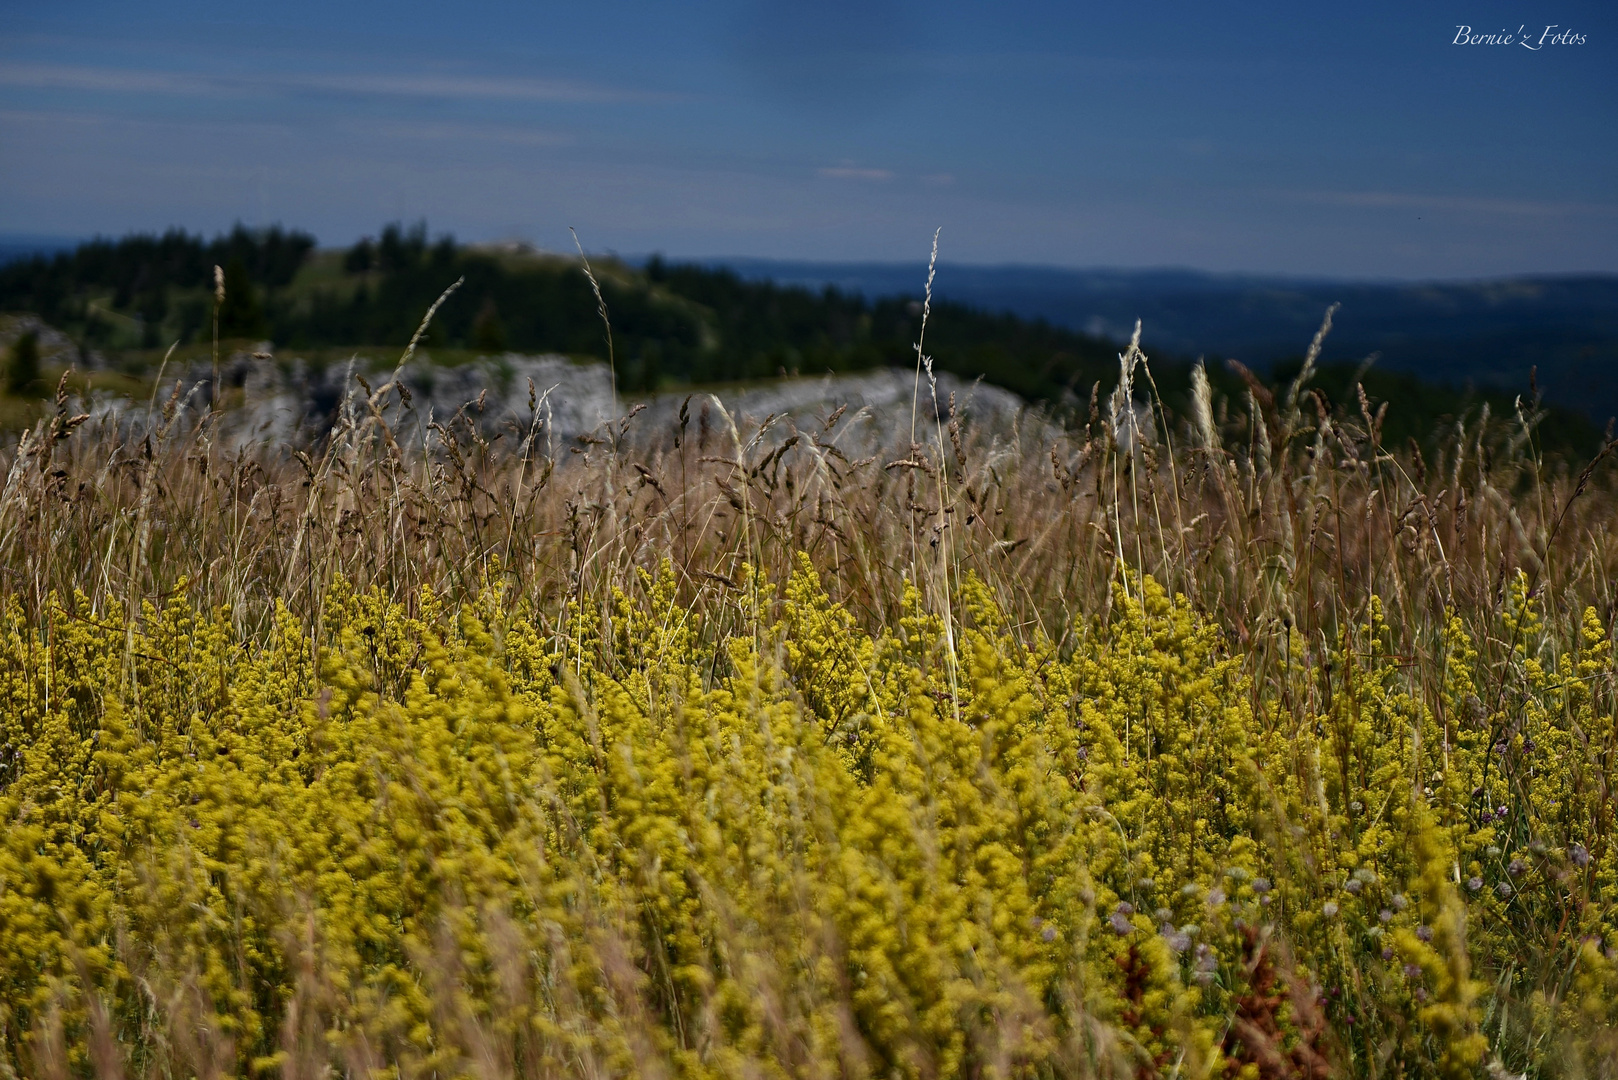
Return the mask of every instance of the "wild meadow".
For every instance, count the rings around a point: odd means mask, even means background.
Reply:
[[[15,1077],[1461,1077],[1618,1076],[1618,843],[1613,786],[1618,716],[1612,647],[1618,506],[1611,461],[1546,456],[1535,403],[1466,413],[1396,446],[1381,434],[1398,401],[1329,400],[1310,385],[1319,339],[1295,381],[1216,391],[1198,369],[1184,407],[1167,407],[1138,348],[1066,423],[1030,411],[1015,426],[981,424],[918,368],[914,411],[754,418],[696,393],[667,425],[630,413],[579,440],[549,439],[537,398],[528,424],[490,433],[472,406],[405,440],[412,405],[391,381],[355,388],[328,437],[307,446],[230,450],[215,438],[219,416],[181,385],[134,421],[83,420],[68,401],[0,453],[0,1070]]]

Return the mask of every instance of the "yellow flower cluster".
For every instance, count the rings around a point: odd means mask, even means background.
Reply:
[[[491,589],[460,611],[424,593],[405,604],[338,587],[315,638],[284,611],[264,639],[241,640],[225,613],[194,612],[180,594],[166,608],[108,614],[70,597],[32,621],[16,606],[0,615],[0,1055],[12,1075],[121,1075],[648,1076],[1474,1076],[1490,1061],[1576,1075],[1612,1049],[1618,913],[1610,764],[1589,749],[1613,744],[1595,686],[1612,673],[1608,634],[1592,612],[1578,655],[1551,656],[1525,580],[1513,585],[1487,662],[1456,622],[1417,686],[1377,615],[1325,654],[1298,640],[1287,669],[1262,680],[1246,676],[1219,632],[1149,579],[1120,582],[1111,615],[1064,644],[1019,645],[989,589],[969,576],[946,623],[911,590],[892,629],[872,637],[826,592],[807,558],[784,583],[747,571],[723,608],[684,607],[670,566],[600,603],[581,595],[552,621]]]

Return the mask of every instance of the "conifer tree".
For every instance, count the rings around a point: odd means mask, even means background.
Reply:
[[[30,331],[20,336],[12,345],[8,354],[5,369],[6,390],[14,394],[26,393],[35,386],[40,376],[40,358],[37,332]]]

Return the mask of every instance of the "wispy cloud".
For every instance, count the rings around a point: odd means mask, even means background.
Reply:
[[[573,144],[576,140],[571,134],[540,129],[448,123],[410,123],[368,122],[363,129],[365,133],[400,139],[414,139],[426,141],[473,141],[528,146],[561,146]]]
[[[842,165],[833,167],[824,167],[817,169],[817,175],[824,178],[869,181],[884,181],[892,179],[895,175],[890,170],[858,167],[850,165]]]
[[[314,128],[304,124],[296,128],[282,123],[248,120],[219,121],[134,118],[113,113],[57,110],[24,110],[0,109],[0,128],[60,129],[68,126],[115,128],[131,131],[161,131],[268,134],[299,135],[306,139],[314,132],[323,132],[353,144],[374,140],[503,144],[515,146],[550,147],[574,145],[578,139],[570,132],[516,125],[367,119],[362,122],[340,117]]]
[[[216,88],[216,80],[182,73],[64,65],[20,64],[0,64],[0,85],[39,89],[62,89],[125,93],[158,93],[192,95],[209,93]]]
[[[1618,204],[1563,201],[1544,201],[1377,191],[1292,191],[1283,194],[1297,201],[1330,206],[1422,210],[1440,212],[1533,217],[1556,217],[1589,213],[1608,214],[1618,212]]]
[[[282,85],[367,95],[400,96],[433,98],[570,102],[612,102],[650,99],[653,95],[644,95],[616,89],[562,80],[463,77],[435,75],[405,76],[377,75],[303,75],[282,77]]]
[[[112,118],[103,114],[77,111],[41,110],[0,110],[0,124],[47,126],[61,127],[67,125],[106,125]]]
[[[0,63],[0,86],[97,92],[205,96],[311,91],[363,96],[406,97],[433,99],[592,103],[661,100],[662,96],[568,80],[476,77],[439,74],[352,74],[264,72],[228,75],[89,66]]]

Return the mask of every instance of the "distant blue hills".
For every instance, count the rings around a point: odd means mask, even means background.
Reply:
[[[1340,303],[1325,349],[1325,359],[1356,362],[1377,353],[1379,366],[1416,375],[1427,381],[1529,393],[1531,369],[1546,399],[1581,411],[1600,423],[1618,414],[1618,275],[1564,275],[1449,282],[1374,282],[1205,273],[1187,270],[1126,270],[939,264],[934,295],[992,311],[1001,311],[1115,339],[1127,338],[1137,318],[1142,320],[1145,350],[1218,362],[1230,357],[1260,369],[1302,356],[1330,304]],[[925,263],[826,263],[735,258],[708,260],[705,265],[729,267],[744,278],[819,289],[828,285],[869,296],[920,295],[927,275]]]
[[[22,234],[0,234],[0,266],[38,254],[50,255],[63,251],[70,251],[82,243],[81,239],[68,237]]]

